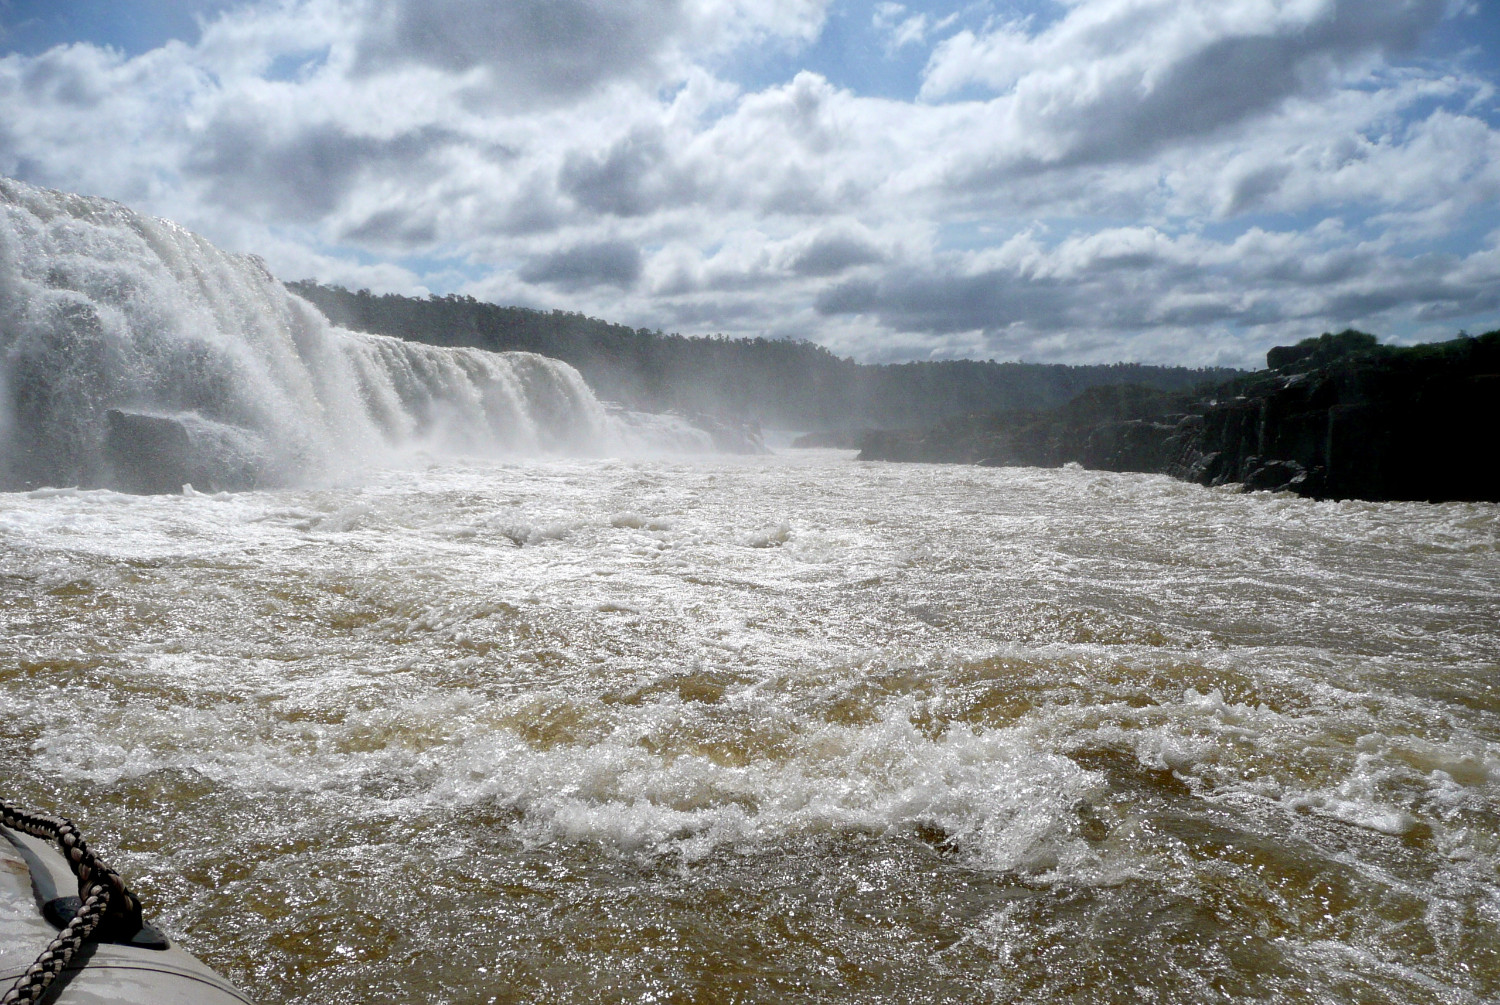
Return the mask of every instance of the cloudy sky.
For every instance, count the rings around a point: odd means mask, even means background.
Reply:
[[[466,292],[487,300],[567,309],[667,331],[805,337],[866,361],[954,357],[1256,365],[1269,345],[1352,325],[1407,343],[1500,326],[1500,12],[1485,0],[910,0],[0,0],[0,173],[41,185],[111,197],[183,223],[229,248],[261,254],[278,275],[405,293]]]

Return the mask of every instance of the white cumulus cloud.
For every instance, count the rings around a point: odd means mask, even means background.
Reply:
[[[1443,0],[1068,0],[1048,18],[973,20],[970,7],[871,2],[858,17],[882,66],[893,51],[928,54],[909,97],[865,94],[818,45],[839,9],[822,0],[515,0],[247,0],[205,24],[201,36],[132,56],[87,42],[0,57],[0,172],[38,184],[110,196],[183,223],[230,247],[264,255],[278,273],[407,292],[438,290],[577,310],[648,327],[811,338],[866,359],[926,356],[1253,363],[1269,344],[1353,323],[1410,340],[1495,324],[1500,143],[1491,73],[1470,54],[1423,49],[1444,21],[1480,15]]]

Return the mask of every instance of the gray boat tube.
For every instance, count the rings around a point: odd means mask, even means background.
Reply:
[[[200,961],[148,925],[120,941],[86,941],[43,995],[43,1005],[253,1005],[250,998]],[[54,844],[0,825],[0,996],[23,976],[78,908],[77,881],[66,860]]]

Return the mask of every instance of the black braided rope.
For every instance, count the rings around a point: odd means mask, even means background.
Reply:
[[[130,935],[141,928],[141,905],[129,891],[120,876],[89,849],[78,828],[70,820],[43,814],[31,813],[0,798],[0,823],[9,828],[35,837],[56,841],[78,881],[80,909],[0,1000],[0,1005],[24,1005],[37,1002],[87,941],[111,929]]]

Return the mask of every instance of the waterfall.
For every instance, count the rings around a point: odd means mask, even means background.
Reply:
[[[146,217],[112,201],[50,191],[0,177],[0,489],[45,485],[107,486],[153,492],[181,478],[203,488],[246,488],[329,478],[417,447],[454,452],[598,452],[629,443],[633,427],[606,412],[574,367],[539,355],[437,347],[340,329],[282,286],[256,257],[227,253],[172,222]]]

